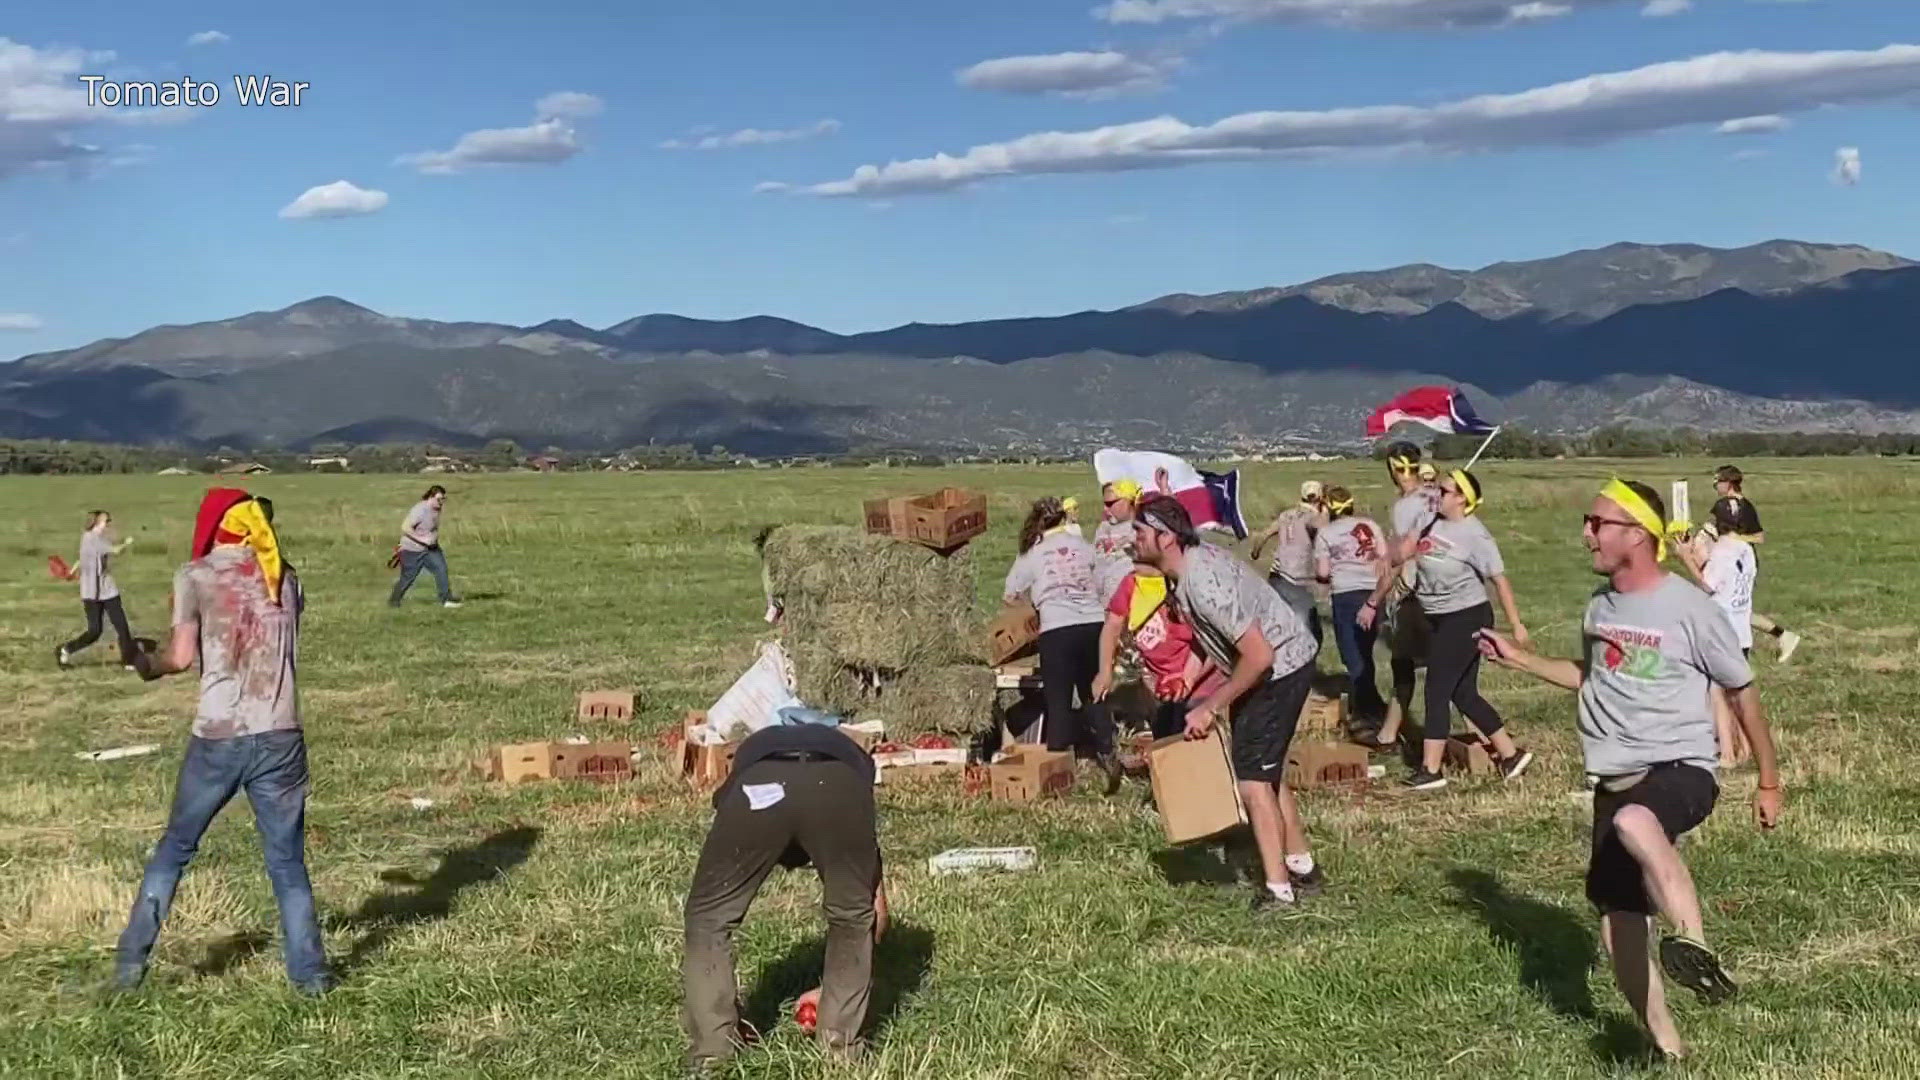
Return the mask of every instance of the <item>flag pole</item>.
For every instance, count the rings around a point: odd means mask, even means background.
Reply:
[[[1489,433],[1475,453],[1462,469],[1471,470],[1491,443],[1501,430],[1501,426],[1496,425]]]

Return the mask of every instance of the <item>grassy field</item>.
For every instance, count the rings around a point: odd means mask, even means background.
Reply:
[[[56,671],[51,650],[79,624],[75,588],[48,579],[44,556],[72,553],[85,509],[106,506],[137,545],[115,564],[137,632],[159,637],[203,478],[120,477],[0,480],[0,750],[0,1074],[11,1076],[673,1076],[684,1044],[678,1027],[679,905],[709,810],[659,764],[628,785],[490,785],[473,771],[489,743],[567,736],[578,689],[634,686],[644,706],[628,735],[646,739],[717,694],[751,656],[763,605],[750,537],[764,522],[854,522],[860,497],[959,482],[993,491],[993,532],[978,542],[983,603],[997,593],[1023,500],[1048,491],[1093,496],[1085,470],[809,471],[457,478],[444,536],[464,610],[439,610],[424,579],[405,611],[387,610],[385,561],[400,516],[424,482],[412,477],[261,477],[310,597],[300,673],[313,770],[309,859],[341,988],[317,1002],[292,995],[281,974],[272,901],[246,808],[221,815],[188,873],[144,991],[113,1000],[98,993],[142,864],[162,826],[193,703],[191,679],[143,685],[96,646],[74,672]],[[1333,888],[1296,914],[1259,923],[1188,854],[1167,852],[1134,784],[1111,802],[1083,790],[1061,804],[1023,809],[963,800],[956,791],[885,789],[882,826],[898,925],[880,949],[873,1058],[847,1075],[882,1077],[1585,1077],[1640,1071],[1643,1048],[1605,971],[1580,885],[1586,818],[1570,698],[1495,672],[1488,693],[1542,760],[1519,785],[1458,786],[1442,796],[1308,796],[1304,808]],[[1758,605],[1809,637],[1790,668],[1760,649],[1760,685],[1783,745],[1789,817],[1764,837],[1747,814],[1751,772],[1731,777],[1719,812],[1687,846],[1714,936],[1745,988],[1718,1010],[1675,1002],[1696,1057],[1663,1073],[1705,1077],[1920,1076],[1920,749],[1912,693],[1920,663],[1920,587],[1908,539],[1920,531],[1920,467],[1904,461],[1752,462],[1768,532]],[[1577,518],[1608,464],[1489,464],[1487,520],[1503,542],[1524,616],[1545,648],[1570,654],[1590,578]],[[764,1027],[818,976],[821,927],[811,875],[773,880],[738,939],[743,990]],[[995,878],[930,878],[924,859],[949,847],[1020,843],[1040,849],[1037,871]],[[737,1067],[747,1077],[819,1076],[825,1066],[788,1023]],[[1266,514],[1309,473],[1306,464],[1249,469],[1250,510]],[[1703,513],[1710,462],[1622,463],[1656,487],[1688,474]],[[1385,511],[1381,471],[1354,463],[1312,468]],[[103,764],[75,760],[76,751],[158,741],[161,753]]]

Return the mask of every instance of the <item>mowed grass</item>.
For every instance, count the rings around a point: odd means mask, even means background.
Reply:
[[[860,498],[959,483],[993,491],[993,531],[977,543],[983,604],[995,599],[1025,499],[1053,491],[1096,500],[1087,471],[1061,468],[455,477],[444,537],[465,610],[441,611],[424,580],[404,612],[388,611],[386,557],[400,516],[425,482],[415,477],[259,477],[311,597],[300,667],[313,774],[308,858],[342,987],[318,1002],[296,998],[283,983],[272,897],[243,800],[216,820],[184,882],[146,991],[110,1001],[97,993],[143,862],[162,826],[195,695],[190,677],[145,686],[96,646],[74,672],[54,670],[52,648],[78,628],[75,587],[48,580],[43,557],[72,553],[85,509],[107,507],[138,544],[115,564],[137,632],[163,637],[167,588],[207,478],[116,477],[0,480],[0,867],[0,1074],[12,1076],[670,1076],[679,1062],[679,906],[710,811],[660,762],[629,785],[489,784],[474,768],[490,744],[584,733],[649,740],[725,688],[765,631],[752,533],[768,521],[856,522]],[[898,925],[879,953],[873,1058],[838,1075],[885,1077],[1573,1077],[1629,1074],[1646,1067],[1624,1003],[1610,985],[1580,886],[1587,822],[1570,697],[1496,673],[1489,694],[1543,759],[1519,785],[1462,785],[1439,797],[1310,793],[1303,807],[1333,888],[1294,916],[1253,922],[1242,894],[1202,882],[1203,861],[1166,850],[1136,783],[1111,802],[1083,789],[1063,803],[1022,808],[966,800],[955,790],[883,788],[883,837]],[[1758,606],[1809,637],[1792,667],[1760,648],[1760,684],[1783,747],[1789,816],[1772,836],[1750,824],[1751,771],[1729,778],[1719,812],[1686,846],[1716,939],[1745,988],[1733,1005],[1675,1004],[1697,1054],[1668,1076],[1920,1076],[1920,805],[1914,689],[1920,658],[1911,540],[1920,530],[1920,465],[1852,460],[1750,462],[1768,528]],[[1657,484],[1691,475],[1697,516],[1710,500],[1706,462],[1487,464],[1488,522],[1504,545],[1524,616],[1547,649],[1571,654],[1590,577],[1577,516],[1611,470]],[[771,1037],[739,1060],[738,1076],[795,1077],[831,1073],[786,1019],[792,998],[818,978],[821,927],[811,875],[773,878],[738,938],[742,992]],[[1270,513],[1309,475],[1352,484],[1373,513],[1388,501],[1381,469],[1361,462],[1249,468],[1250,512]],[[932,878],[925,858],[952,846],[1033,844],[1039,869],[1000,877]],[[571,718],[576,691],[632,686],[643,704],[632,727],[585,729]],[[103,764],[76,760],[77,751],[156,741],[161,753]]]

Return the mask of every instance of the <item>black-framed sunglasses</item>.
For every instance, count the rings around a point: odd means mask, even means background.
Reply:
[[[1607,518],[1591,514],[1583,515],[1583,527],[1588,530],[1597,532],[1598,528],[1604,525],[1612,525],[1630,528],[1642,528],[1639,522]]]

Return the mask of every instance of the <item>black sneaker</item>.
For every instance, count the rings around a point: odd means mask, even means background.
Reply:
[[[1659,944],[1659,957],[1663,971],[1673,982],[1694,992],[1707,1004],[1718,1004],[1735,996],[1738,988],[1726,972],[1717,955],[1706,944],[1678,935],[1666,935]]]
[[[1299,874],[1289,870],[1289,878],[1297,896],[1302,898],[1322,895],[1325,887],[1325,877],[1322,866],[1317,865],[1306,874]]]
[[[1285,899],[1278,896],[1269,888],[1263,884],[1258,886],[1250,904],[1251,911],[1257,915],[1279,914],[1293,911],[1297,906],[1297,898]]]
[[[1520,750],[1511,757],[1499,760],[1499,765],[1504,781],[1510,781],[1517,780],[1533,762],[1534,756],[1530,751]]]
[[[1422,767],[1416,769],[1403,781],[1403,785],[1410,790],[1419,791],[1429,791],[1442,789],[1447,786],[1448,780],[1440,774],[1428,771]]]

